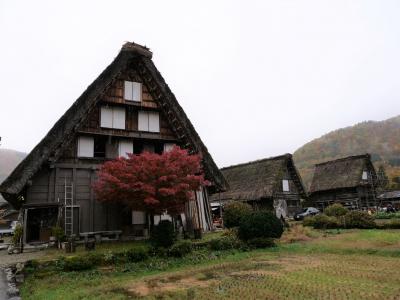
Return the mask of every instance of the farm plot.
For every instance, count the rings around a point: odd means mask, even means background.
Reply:
[[[152,259],[136,264],[101,267],[92,270],[77,272],[52,272],[48,274],[42,272],[36,273],[25,282],[22,289],[24,299],[201,299],[380,299],[400,299],[400,230],[366,230],[318,231],[308,232],[299,227],[283,237],[277,247],[250,251],[221,251],[191,254],[183,258]]]
[[[195,273],[180,273],[133,284],[125,287],[128,295],[150,299],[168,298],[175,299],[311,299],[398,299],[400,295],[400,262],[394,258],[359,257],[351,255],[342,255],[321,254],[312,256],[304,255],[284,255],[263,260],[261,256],[256,259],[223,266],[200,269]]]

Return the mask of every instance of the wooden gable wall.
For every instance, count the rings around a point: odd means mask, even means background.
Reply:
[[[78,130],[78,135],[102,135],[112,137],[112,144],[107,146],[115,149],[107,149],[116,152],[117,147],[117,141],[122,138],[133,139],[138,138],[144,140],[159,142],[172,142],[178,144],[177,138],[170,125],[167,119],[159,108],[157,103],[148,91],[148,88],[141,77],[132,66],[121,73],[112,85],[106,91],[96,106],[92,110]],[[101,106],[113,106],[124,107],[126,112],[125,119],[125,129],[105,128],[100,126]],[[142,110],[149,111],[157,111],[159,114],[160,133],[138,131],[138,112]],[[124,80],[138,82],[142,83],[142,101],[138,102],[126,100],[124,98]],[[60,161],[77,158],[77,136],[63,152]]]

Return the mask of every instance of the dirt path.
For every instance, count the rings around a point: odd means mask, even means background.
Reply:
[[[2,250],[1,252],[0,250],[0,267],[3,267],[20,262],[25,262],[32,259],[36,259],[41,257],[45,255],[45,251],[32,252],[28,253],[16,254],[9,255],[6,250]]]

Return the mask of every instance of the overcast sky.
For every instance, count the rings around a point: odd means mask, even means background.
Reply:
[[[149,46],[154,53],[153,59],[219,166],[225,166],[294,151],[305,143],[330,131],[366,120],[381,120],[400,114],[400,1],[333,0],[329,1],[170,1],[34,1],[0,0],[0,132],[2,147],[28,152],[40,141],[57,120],[114,58],[125,41],[132,41]]]

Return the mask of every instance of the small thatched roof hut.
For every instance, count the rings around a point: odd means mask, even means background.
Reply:
[[[300,197],[306,197],[306,193],[300,176],[294,164],[291,153],[279,156],[273,157],[227,167],[221,169],[222,173],[229,184],[229,189],[225,192],[213,194],[210,199],[213,201],[243,201],[257,203],[264,202],[268,202],[270,207],[272,207],[272,201],[267,200],[282,199],[291,201],[288,206],[296,207],[297,210],[300,205]],[[287,185],[287,190],[284,189],[283,185]]]
[[[322,163],[316,165],[310,189],[310,198],[315,205],[322,209],[333,203],[339,203],[351,209],[356,209],[372,207],[377,205],[376,196],[376,173],[369,154],[364,154],[346,157]]]
[[[363,171],[368,170],[374,170],[369,153],[361,155],[356,155],[325,162],[315,165],[315,170],[310,188],[310,193],[335,189],[349,188],[356,187],[364,183],[365,180],[362,179]]]

